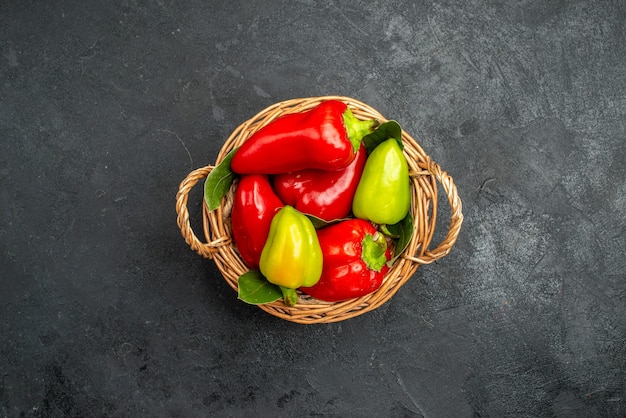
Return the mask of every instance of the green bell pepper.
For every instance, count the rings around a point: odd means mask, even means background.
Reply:
[[[352,211],[355,217],[371,221],[381,225],[391,225],[400,222],[407,214],[410,209],[411,199],[408,165],[400,144],[398,140],[390,138],[377,145],[368,157],[359,183],[353,199]]]
[[[283,294],[285,304],[292,307],[297,301],[296,289],[302,286],[312,286],[318,282],[321,276],[323,263],[323,255],[315,229],[310,219],[294,208],[287,205],[274,215],[271,223],[268,237],[260,256],[259,268],[261,272],[269,282],[279,286]]]

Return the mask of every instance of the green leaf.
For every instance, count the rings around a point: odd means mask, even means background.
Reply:
[[[410,211],[409,211],[403,220],[393,225],[386,225],[385,233],[397,239],[394,252],[394,255],[390,263],[397,259],[400,255],[407,247],[412,237],[414,230],[414,219]]]
[[[327,221],[313,215],[307,214],[305,212],[305,216],[307,216],[313,225],[316,230],[345,220],[350,218],[340,218]]]
[[[370,134],[365,136],[362,141],[369,155],[380,143],[381,143],[390,138],[395,138],[403,149],[402,138],[402,129],[398,122],[391,120],[380,125]]]
[[[238,298],[247,303],[256,305],[261,304],[270,303],[280,299],[283,297],[282,291],[278,286],[271,283],[258,271],[250,271],[240,276],[238,280]]]
[[[227,194],[235,178],[235,174],[230,167],[231,161],[237,149],[237,147],[227,154],[223,161],[210,172],[205,181],[204,188],[204,197],[210,211],[217,209],[220,206],[222,198]]]

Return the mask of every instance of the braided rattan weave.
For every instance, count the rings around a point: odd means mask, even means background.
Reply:
[[[275,316],[290,321],[303,324],[336,322],[351,318],[372,310],[387,302],[416,271],[419,265],[432,263],[448,254],[456,241],[463,221],[462,205],[453,179],[436,164],[431,159],[414,139],[403,131],[402,138],[410,172],[412,197],[411,210],[415,219],[415,230],[408,247],[392,266],[378,290],[364,297],[336,303],[329,303],[316,300],[302,294],[294,307],[288,307],[281,301],[260,305],[261,309]],[[231,238],[230,211],[232,204],[233,188],[223,200],[222,204],[217,210],[210,212],[203,204],[203,218],[204,240],[200,240],[191,228],[187,204],[190,190],[210,173],[214,166],[207,166],[193,171],[181,182],[176,200],[177,222],[183,236],[188,245],[201,256],[212,259],[228,284],[236,291],[238,277],[248,270],[238,253]],[[339,96],[324,96],[288,100],[274,104],[242,124],[229,136],[218,155],[215,165],[219,164],[230,151],[243,143],[256,131],[281,115],[309,110],[323,101],[332,99],[344,101],[358,119],[376,119],[383,123],[388,120],[377,111],[366,104],[351,98]],[[446,236],[433,250],[429,249],[436,225],[438,201],[438,181],[441,185],[449,202],[451,215]]]

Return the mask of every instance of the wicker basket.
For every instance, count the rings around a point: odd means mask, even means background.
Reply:
[[[330,303],[317,300],[300,293],[298,303],[292,307],[285,306],[282,300],[258,306],[274,316],[293,322],[306,324],[335,322],[345,320],[375,309],[389,300],[416,271],[419,265],[431,263],[447,255],[456,241],[463,221],[462,205],[452,178],[428,157],[420,146],[413,138],[403,131],[402,140],[409,167],[412,199],[411,210],[415,220],[415,231],[409,244],[402,255],[396,259],[378,290],[366,296],[341,302]],[[181,182],[176,200],[177,222],[186,243],[200,255],[213,260],[228,284],[236,291],[238,277],[248,271],[231,238],[230,211],[232,204],[234,186],[224,199],[220,207],[210,213],[205,202],[203,206],[203,225],[205,240],[201,241],[194,233],[190,225],[187,203],[190,190],[210,173],[214,166],[207,166],[193,171]],[[220,163],[230,151],[244,142],[257,130],[284,114],[309,110],[324,101],[332,99],[344,101],[358,119],[376,119],[381,122],[388,121],[385,117],[369,106],[355,99],[338,96],[325,96],[289,100],[272,105],[239,126],[226,141],[217,157],[216,165]],[[435,228],[438,202],[437,180],[447,195],[451,211],[449,228],[445,238],[436,248],[429,250]]]

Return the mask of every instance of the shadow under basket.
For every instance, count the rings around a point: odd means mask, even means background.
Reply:
[[[365,296],[340,302],[323,302],[299,292],[298,303],[292,307],[285,305],[282,300],[257,306],[270,314],[288,321],[305,324],[337,322],[357,316],[377,308],[389,300],[415,273],[419,265],[432,263],[448,254],[455,243],[463,220],[461,201],[452,178],[430,159],[416,141],[403,130],[402,140],[409,169],[411,192],[411,211],[415,221],[414,233],[407,247],[390,268],[380,288],[372,293]],[[203,220],[204,240],[200,240],[191,228],[187,204],[190,190],[201,180],[205,179],[214,167],[218,165],[230,151],[244,143],[253,133],[282,115],[309,110],[326,100],[339,100],[346,103],[356,117],[363,120],[376,119],[382,123],[388,121],[385,117],[366,104],[351,98],[339,96],[323,96],[288,100],[271,105],[238,127],[229,137],[218,154],[215,166],[206,166],[193,171],[181,182],[176,199],[177,223],[187,244],[202,257],[212,259],[231,288],[238,291],[238,278],[249,270],[241,258],[233,242],[230,218],[234,188],[225,196],[219,208],[210,212],[205,202],[203,206]],[[438,199],[438,182],[446,193],[450,209],[450,220],[445,238],[435,249],[429,249],[436,226]]]

